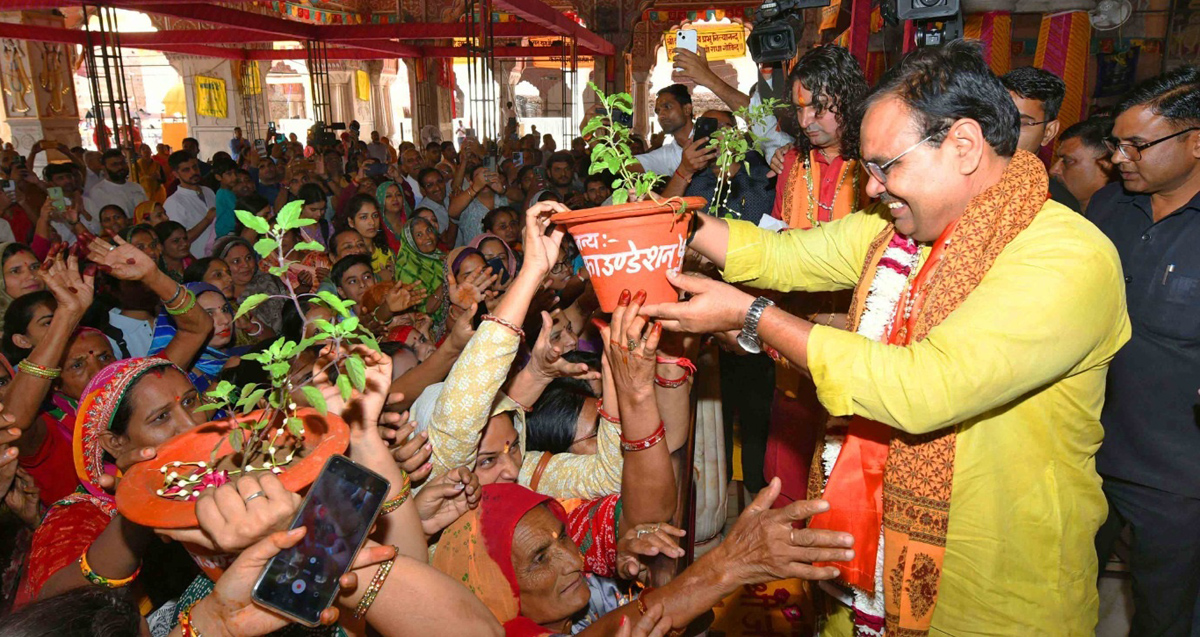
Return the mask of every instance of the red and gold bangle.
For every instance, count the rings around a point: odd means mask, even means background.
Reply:
[[[524,340],[525,336],[524,330],[520,327],[506,320],[490,314],[482,316],[482,321],[492,321],[508,329],[518,336],[519,339]]]
[[[395,556],[392,558],[382,563],[372,579],[365,592],[356,607],[353,613],[353,618],[358,619],[364,616],[375,600],[384,583],[393,567],[395,560]],[[399,551],[393,545],[393,548],[398,555]]]
[[[621,447],[623,451],[632,452],[648,449],[662,441],[665,437],[665,428],[664,424],[661,420],[659,427],[649,436],[639,440],[631,441],[626,439],[622,433],[621,438]]]
[[[598,399],[596,407],[598,415],[606,421],[619,425],[621,423],[620,419],[609,414],[603,409],[603,399]]]
[[[677,388],[685,384],[697,370],[693,362],[685,357],[674,358],[658,356],[656,360],[657,364],[672,364],[677,365],[684,370],[684,375],[677,379],[668,379],[656,373],[655,378],[656,385],[666,388]]]
[[[197,602],[193,602],[184,609],[178,614],[178,624],[181,630],[182,637],[203,637],[199,631],[197,630],[192,622],[191,613],[193,608]]]

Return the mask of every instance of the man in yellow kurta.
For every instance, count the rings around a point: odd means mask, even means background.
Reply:
[[[722,267],[726,280],[779,290],[857,289],[848,332],[814,325],[725,284],[699,277],[675,276],[671,281],[694,296],[686,303],[645,308],[669,328],[702,333],[742,329],[739,341],[751,350],[763,343],[810,370],[823,405],[834,415],[855,416],[827,479],[814,485],[831,503],[830,517],[811,526],[853,531],[856,560],[841,568],[843,583],[870,595],[882,588],[887,635],[1092,635],[1097,619],[1097,563],[1092,540],[1107,510],[1093,459],[1103,436],[1099,420],[1108,363],[1130,335],[1120,263],[1112,244],[1085,220],[1047,197],[1048,176],[1035,156],[1015,149],[1019,128],[1017,111],[974,47],[957,42],[912,54],[883,79],[868,100],[862,127],[862,156],[871,176],[867,191],[882,202],[876,211],[851,216],[804,233],[771,234],[740,222],[701,217],[691,246]],[[879,634],[871,627],[843,605],[826,620],[825,635]]]

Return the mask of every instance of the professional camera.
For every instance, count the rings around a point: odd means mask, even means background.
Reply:
[[[338,122],[327,125],[321,121],[316,121],[310,129],[311,145],[315,148],[321,147],[336,146],[338,143],[338,134],[333,131],[346,130],[346,125],[342,122]]]
[[[922,47],[933,46],[940,46],[950,41],[961,38],[963,33],[963,22],[960,10],[959,0],[896,0],[895,11],[896,18],[901,21],[913,20],[913,34],[916,46]]]
[[[804,9],[825,7],[830,4],[829,0],[766,0],[759,8],[755,14],[754,28],[747,40],[747,46],[754,61],[758,64],[776,63],[790,60],[796,56],[798,44],[802,35],[803,23],[800,11]]]

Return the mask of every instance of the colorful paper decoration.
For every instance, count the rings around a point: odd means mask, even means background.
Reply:
[[[964,34],[965,39],[981,41],[984,57],[993,73],[999,76],[1008,73],[1011,69],[1012,35],[1011,14],[997,11],[969,15],[965,17]]]
[[[1066,82],[1066,92],[1058,116],[1060,128],[1064,129],[1080,121],[1087,106],[1084,96],[1091,32],[1088,14],[1083,10],[1043,15],[1037,46],[1034,65],[1057,75]],[[1053,144],[1042,149],[1041,157],[1048,162],[1053,156]]]

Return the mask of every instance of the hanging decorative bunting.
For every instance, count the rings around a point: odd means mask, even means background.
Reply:
[[[1091,34],[1091,27],[1088,14],[1082,10],[1043,15],[1035,57],[1034,65],[1061,77],[1066,85],[1066,91],[1058,117],[1060,128],[1064,129],[1078,122],[1083,116],[1087,105],[1084,95]],[[1053,143],[1042,149],[1041,156],[1047,163],[1053,156]]]
[[[752,21],[755,8],[754,6],[738,6],[732,7],[707,9],[702,11],[690,10],[648,10],[643,12],[643,19],[652,22],[672,22],[693,21],[701,19],[711,21],[720,20],[726,18],[738,18],[744,21]]]
[[[981,41],[984,57],[993,73],[999,76],[1008,73],[1011,69],[1012,38],[1011,15],[1007,12],[997,11],[966,15],[964,27],[964,39]]]
[[[354,12],[319,9],[298,3],[281,0],[261,0],[255,3],[259,6],[269,7],[272,11],[301,20],[321,24],[346,24],[350,25],[367,23],[376,24],[396,24],[400,22],[398,14],[382,13],[373,13],[368,16]]]

